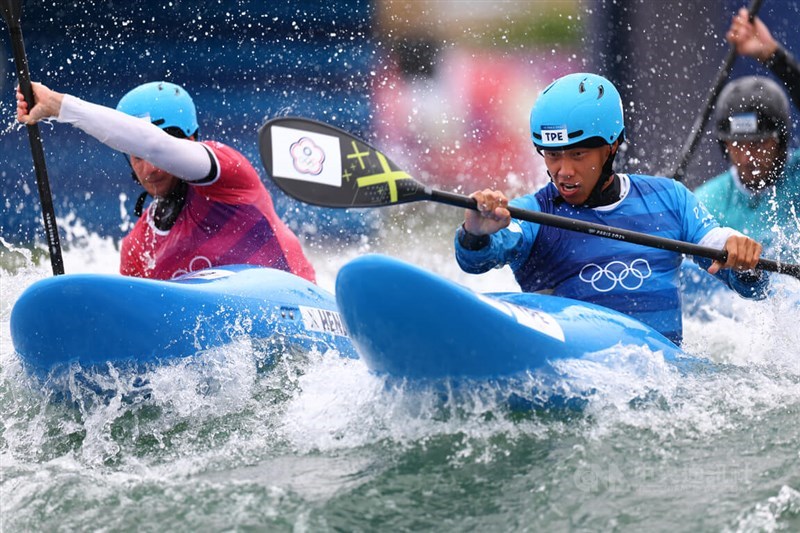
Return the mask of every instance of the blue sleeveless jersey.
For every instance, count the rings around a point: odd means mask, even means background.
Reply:
[[[526,292],[550,291],[556,295],[594,303],[620,311],[649,325],[677,343],[682,341],[681,305],[678,281],[682,254],[513,219],[509,227],[491,235],[490,244],[481,250],[469,251],[460,246],[456,237],[456,255],[461,268],[468,272],[477,273],[506,264],[510,265],[522,290]],[[544,212],[594,223],[692,243],[697,243],[718,224],[684,185],[671,179],[637,175],[621,175],[623,196],[618,203],[598,208],[587,208],[556,201],[559,197],[555,185],[549,184],[534,194],[511,200],[511,205],[524,209]]]

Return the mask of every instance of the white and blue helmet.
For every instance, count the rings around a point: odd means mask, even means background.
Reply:
[[[124,95],[117,105],[117,110],[130,115],[147,119],[164,130],[175,135],[185,137],[197,136],[199,128],[195,105],[189,94],[181,87],[175,84],[163,81],[146,83],[136,87]]]
[[[599,75],[587,73],[573,73],[560,78],[549,85],[541,94],[533,106],[530,117],[530,125],[533,144],[539,149],[560,150],[579,146],[590,147],[613,144],[617,139],[624,140],[624,121],[622,101],[618,91],[610,81]]]

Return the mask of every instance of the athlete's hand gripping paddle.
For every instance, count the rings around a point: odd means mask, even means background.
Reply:
[[[37,124],[27,125],[38,189],[42,210],[43,219],[53,273],[59,275],[64,273],[64,269],[59,236],[56,221],[40,132]],[[21,0],[0,0],[0,9],[9,29],[14,58],[21,92],[24,96],[30,110],[34,105],[34,98],[20,22],[22,9]]]
[[[700,113],[693,124],[688,137],[681,150],[676,168],[671,175],[676,181],[683,181],[686,169],[690,159],[700,140],[703,129],[709,118],[719,95],[732,70],[737,54],[735,45],[731,45],[714,82],[707,95],[705,103]],[[763,0],[751,0],[748,10],[751,22],[760,10]]]
[[[340,208],[380,207],[418,201],[431,201],[469,209],[477,210],[476,201],[468,196],[435,190],[420,183],[392,162],[388,157],[365,142],[338,128],[319,122],[303,118],[284,117],[268,120],[259,131],[259,145],[262,161],[268,175],[285,193],[303,202],[320,206]],[[632,231],[509,206],[512,218],[627,242],[725,262],[727,255],[726,251]],[[765,259],[761,259],[756,266],[760,269],[787,274],[800,278],[800,266]]]

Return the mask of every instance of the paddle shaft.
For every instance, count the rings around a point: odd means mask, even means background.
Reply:
[[[282,191],[294,198],[307,203],[325,207],[348,208],[381,207],[419,201],[430,201],[477,211],[477,203],[473,198],[459,194],[435,190],[420,183],[399,168],[388,158],[373,147],[343,130],[317,121],[298,117],[279,117],[267,121],[259,131],[259,149],[267,174]],[[725,263],[727,252],[690,243],[597,224],[542,212],[509,207],[512,218],[549,226],[715,260]],[[330,138],[338,139],[340,155],[343,161],[349,160],[346,178],[344,166],[338,169],[338,179],[335,184],[321,183],[318,178],[311,179],[295,165],[276,165],[274,161],[285,162],[287,154],[293,159],[292,148],[303,142],[317,147],[318,154],[323,152],[315,143],[314,139],[321,144],[330,142]],[[757,265],[760,269],[787,274],[800,278],[800,266],[761,259]],[[273,137],[273,128],[277,133],[277,139]]]
[[[710,116],[717,98],[731,71],[737,55],[735,46],[731,45],[727,55],[707,96],[705,104],[700,115],[696,118],[689,135],[681,151],[678,164],[672,175],[673,179],[681,182],[684,178],[687,165],[691,156],[699,143],[701,133]],[[748,10],[751,22],[757,14],[764,0],[752,0]]]
[[[53,274],[58,275],[64,274],[64,268],[60,242],[41,138],[40,132],[37,124],[29,124],[27,128],[34,165],[46,237],[48,245]],[[20,22],[21,6],[19,0],[2,0],[2,13],[8,25],[20,89],[30,110],[35,103]]]
[[[704,257],[724,263],[727,258],[727,252],[686,242],[646,234],[541,212],[526,210],[510,206],[508,208],[512,218],[587,234],[666,250],[689,255]],[[476,201],[470,197],[448,192],[433,190],[426,187],[423,193],[429,200],[453,206],[462,207],[467,209],[478,210]],[[800,279],[800,265],[782,263],[765,259],[760,259],[756,268],[791,275]]]

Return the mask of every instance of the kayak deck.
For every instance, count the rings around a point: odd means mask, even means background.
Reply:
[[[666,359],[680,357],[684,352],[660,333],[628,316],[603,307],[565,298],[531,293],[480,294],[422,269],[386,256],[368,255],[354,260],[342,267],[336,280],[336,298],[348,331],[362,358],[372,371],[401,378],[416,379],[437,379],[449,377],[480,378],[507,377],[521,372],[537,370],[548,371],[553,360],[578,358],[619,345],[647,346],[651,351],[662,351]]]
[[[115,364],[148,364],[184,357],[246,337],[257,339],[280,337],[307,348],[336,349],[344,357],[357,357],[338,314],[333,296],[312,283],[284,271],[245,265],[234,265],[200,271],[169,282],[111,275],[77,274],[46,278],[35,283],[23,292],[12,309],[11,320],[12,341],[25,366],[34,374],[44,376],[55,370],[76,363],[86,368]]]

